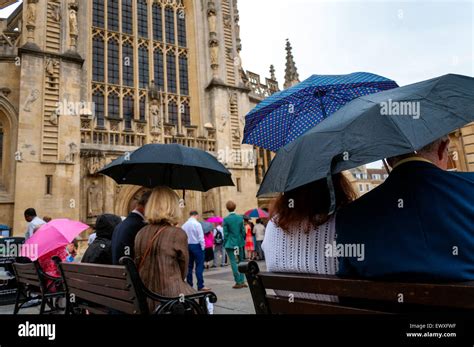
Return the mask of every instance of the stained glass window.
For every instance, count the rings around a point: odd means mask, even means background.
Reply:
[[[164,70],[163,53],[159,50],[155,50],[154,55],[154,80],[155,84],[159,89],[164,90]]]
[[[188,104],[187,103],[183,103],[181,107],[182,115],[181,114],[182,124],[185,126],[190,126],[191,124],[191,119],[190,108]]]
[[[185,14],[184,10],[179,10],[177,14],[178,22],[178,27],[177,25],[178,31],[178,45],[182,47],[186,47],[187,46],[186,33],[186,21]]]
[[[102,0],[94,0],[93,3],[93,26],[101,28],[104,28],[104,20],[105,16],[104,11],[104,1]]]
[[[96,36],[93,40],[93,80],[99,82],[104,82],[104,65],[105,61],[104,56],[104,43],[102,39]]]
[[[133,34],[133,13],[132,0],[122,0],[122,32],[128,34]]]
[[[180,93],[183,95],[188,95],[189,93],[188,72],[188,61],[187,57],[183,56],[182,55],[179,59],[180,82]]]
[[[173,101],[169,103],[168,107],[169,123],[173,124],[177,126],[178,126],[178,108],[175,102]]]
[[[126,43],[128,44],[123,45],[123,84],[127,86],[133,87],[134,85],[134,74],[133,69],[134,71],[133,60],[134,62],[133,55],[133,48],[130,44]]]
[[[120,84],[119,67],[120,63],[119,56],[119,46],[117,42],[118,41],[112,40],[108,42],[108,83],[115,84]]]
[[[108,23],[108,30],[113,31],[119,31],[119,5],[118,0],[109,0],[107,5]]]
[[[167,76],[168,88],[168,92],[173,93],[177,93],[177,89],[176,62],[176,58],[174,53],[173,52],[169,52],[167,56]]]
[[[146,119],[146,97],[144,96],[143,95],[140,99],[139,107],[140,111],[140,119],[141,121],[145,121]]]
[[[138,0],[137,5],[137,14],[138,34],[139,36],[147,38],[148,36],[148,19],[147,4],[146,0]]]
[[[132,121],[134,118],[134,101],[133,97],[128,95],[123,98],[123,117],[125,121],[125,129],[132,129]]]
[[[140,88],[147,88],[149,84],[149,68],[148,49],[145,47],[140,47],[138,51],[139,59],[139,84]]]
[[[154,2],[152,11],[153,17],[153,39],[157,41],[163,41],[163,37],[162,18],[162,6]]]
[[[118,95],[114,93],[108,95],[108,117],[116,119],[120,119],[120,103]]]
[[[174,11],[172,8],[166,7],[165,10],[165,24],[166,38],[166,42],[171,44],[175,44],[175,37],[174,16]]]
[[[93,100],[95,108],[95,117],[97,121],[97,126],[99,127],[103,127],[105,126],[104,113],[104,103],[105,105],[103,93],[97,92],[93,94]]]

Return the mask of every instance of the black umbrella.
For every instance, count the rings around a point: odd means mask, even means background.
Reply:
[[[444,76],[407,86],[361,97],[349,103],[324,121],[293,142],[280,149],[272,162],[259,190],[258,196],[278,192],[286,192],[312,182],[326,177],[330,180],[331,175],[382,159],[416,151],[474,120],[474,77],[450,74]],[[334,195],[332,201],[334,209]]]
[[[234,185],[229,171],[214,157],[205,151],[176,144],[150,144],[142,147],[134,152],[120,157],[99,172],[112,178],[119,184],[136,185],[152,188],[159,186],[166,186],[178,190],[191,190],[204,192],[217,187]]]

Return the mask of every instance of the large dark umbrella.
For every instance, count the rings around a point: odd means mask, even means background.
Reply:
[[[271,164],[258,193],[259,196],[276,192],[286,192],[336,173],[386,158],[413,152],[465,125],[474,121],[474,77],[450,74],[441,77],[399,88],[361,97],[349,103],[330,117],[293,142],[284,147],[279,151]]]
[[[119,184],[136,185],[152,188],[159,186],[165,186],[179,190],[191,190],[204,192],[217,187],[234,185],[229,171],[214,157],[205,151],[176,144],[150,144],[142,147],[132,153],[119,157],[99,172],[112,178]]]

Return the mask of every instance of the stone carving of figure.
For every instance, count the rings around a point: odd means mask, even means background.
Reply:
[[[73,6],[71,6],[69,10],[69,19],[70,35],[73,36],[78,36],[78,32],[77,13],[77,8]]]
[[[78,146],[73,142],[69,144],[69,152],[66,158],[67,161],[73,163],[75,163],[77,155],[79,154]]]
[[[206,213],[215,212],[215,207],[214,194],[210,191],[209,191],[202,194],[202,209],[203,213]]]
[[[59,116],[58,111],[59,110],[54,110],[53,112],[52,110],[49,120],[52,125],[58,125]]]
[[[150,107],[150,112],[152,123],[152,125],[153,129],[157,129],[161,128],[162,124],[162,120],[160,107],[158,103],[156,101],[152,103]]]
[[[211,0],[208,4],[208,10],[207,15],[208,13],[209,32],[212,33],[216,33],[217,31],[217,14],[214,2],[212,1]]]
[[[210,44],[210,50],[211,66],[216,67],[219,65],[219,46],[217,41],[211,41]]]
[[[52,12],[51,13],[51,17],[55,22],[59,22],[61,21],[61,17],[60,6],[55,6]]]
[[[27,99],[25,103],[24,110],[26,112],[31,112],[31,106],[39,97],[40,93],[38,89],[34,89],[31,93]]]
[[[36,22],[36,5],[37,5],[35,0],[29,0],[27,5],[26,18],[26,24],[30,26],[35,26]]]
[[[96,217],[102,214],[103,212],[103,195],[101,187],[99,186],[99,182],[96,180],[94,180],[89,188],[88,193],[88,217]]]
[[[232,19],[230,15],[225,15],[223,18],[224,26],[228,28],[231,28],[232,26]]]
[[[220,122],[219,132],[224,132],[225,128],[226,128],[229,117],[229,115],[227,114],[222,114]]]
[[[95,155],[88,158],[86,166],[88,171],[89,176],[90,175],[94,175],[105,166],[105,158],[97,155]]]
[[[47,58],[46,63],[45,69],[47,73],[50,77],[54,77],[54,70],[59,64],[59,62],[51,58]]]

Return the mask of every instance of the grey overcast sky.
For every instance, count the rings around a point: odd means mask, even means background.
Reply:
[[[290,38],[301,81],[313,74],[342,74],[360,71],[372,72],[396,80],[401,86],[449,73],[474,75],[473,43],[474,39],[474,0],[426,1],[373,1],[271,0],[239,0],[241,24],[241,35],[243,47],[242,58],[245,68],[269,78],[269,64],[275,64],[277,76],[281,86],[284,80],[285,56],[285,39]]]

